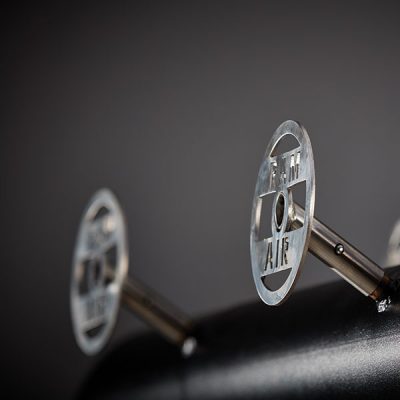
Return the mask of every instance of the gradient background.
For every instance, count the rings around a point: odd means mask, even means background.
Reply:
[[[0,64],[1,96],[0,154],[2,242],[1,295],[1,362],[3,379],[17,389],[42,397],[70,398],[92,366],[102,357],[86,358],[74,343],[69,314],[69,283],[73,248],[80,216],[88,199],[99,187],[109,187],[117,194],[129,221],[131,272],[195,317],[248,301],[258,301],[252,279],[249,255],[249,228],[251,204],[259,164],[271,134],[284,119],[297,119],[303,123],[311,136],[316,166],[316,215],[377,261],[384,260],[388,235],[400,212],[399,165],[400,28],[397,2],[260,2],[94,2],[82,4],[67,1],[48,7],[36,5],[3,11]],[[311,286],[338,278],[310,255],[298,287]],[[123,310],[109,349],[145,327]]]

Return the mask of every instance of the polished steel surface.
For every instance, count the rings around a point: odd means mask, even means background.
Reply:
[[[314,217],[311,238],[309,244],[309,250],[313,255],[317,257],[358,290],[365,295],[371,297],[376,300],[382,296],[382,281],[385,275],[383,270],[377,265],[344,239]],[[294,225],[302,225],[304,218],[304,209],[299,205],[295,203],[295,220]]]
[[[197,344],[195,338],[189,333],[192,327],[191,321],[179,310],[168,302],[157,293],[140,282],[136,279],[126,279],[123,284],[122,300],[126,306],[147,323],[161,333],[165,338],[181,347],[183,355],[188,356],[193,352]]]
[[[387,252],[386,264],[387,266],[391,266],[400,265],[400,220],[398,220],[393,228],[392,232],[390,236]]]
[[[181,347],[182,354],[187,357],[195,350],[197,343],[195,338],[190,333],[191,327],[191,321],[180,311],[155,292],[137,280],[127,278],[128,258],[127,230],[122,210],[115,196],[107,189],[102,189],[95,194],[90,201],[83,216],[79,230],[75,249],[71,285],[71,313],[75,337],[78,344],[84,353],[90,355],[98,353],[106,344],[111,334],[117,317],[120,300],[139,317],[162,334],[165,338]]]
[[[314,211],[315,191],[315,184],[314,163],[311,142],[305,129],[298,123],[294,121],[286,121],[278,127],[268,145],[259,170],[252,208],[250,242],[252,270],[255,283],[260,298],[268,305],[277,305],[283,302],[289,295],[299,275],[302,264],[306,255],[310,236]],[[305,181],[306,187],[304,223],[302,227],[292,230],[288,229],[293,212],[291,194],[292,187]],[[267,238],[260,236],[260,224],[263,200],[266,196],[274,196],[273,218],[271,222],[272,236]],[[282,286],[276,290],[269,289],[265,284],[265,277],[285,270],[290,271],[288,277]],[[286,140],[290,135],[298,141],[298,147],[288,152],[277,154],[276,149],[280,142]],[[283,214],[278,215],[275,210],[279,204],[283,204]]]
[[[314,217],[315,179],[313,155],[310,140],[306,131],[301,125],[293,121],[287,121],[278,127],[269,143],[259,171],[254,197],[251,221],[250,245],[253,276],[259,296],[267,305],[278,305],[288,297],[297,279],[308,250],[326,264],[363,294],[375,300],[382,300],[393,287],[390,279],[381,268],[344,239]],[[267,195],[274,195],[271,223],[272,237],[268,238],[260,237],[260,224],[263,200]],[[277,145],[290,134],[297,139],[299,146],[291,151],[280,154],[273,153]],[[391,240],[390,263],[398,264],[400,237],[400,224],[394,231]],[[277,289],[272,289],[265,278],[285,270],[291,271],[283,284]],[[300,182],[306,182],[304,208],[293,199],[293,188]]]

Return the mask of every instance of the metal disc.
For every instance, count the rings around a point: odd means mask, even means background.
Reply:
[[[127,236],[124,216],[116,198],[109,189],[101,189],[91,198],[82,217],[75,247],[73,261],[73,269],[70,292],[71,312],[74,333],[77,343],[84,353],[91,355],[95,354],[103,348],[112,332],[117,317],[120,301],[121,288],[126,276],[128,267],[128,259]]]
[[[301,267],[306,255],[311,232],[314,213],[315,187],[314,161],[310,139],[305,129],[299,123],[289,120],[280,125],[270,140],[260,167],[256,185],[253,203],[251,221],[250,243],[252,270],[255,283],[260,298],[268,305],[278,305],[287,299],[299,275]],[[305,190],[303,202],[304,208],[304,223],[300,227],[293,223],[295,218],[294,211],[293,189],[300,186],[303,181],[305,185]],[[267,196],[274,196],[271,220],[271,227],[272,237],[261,237],[260,230],[261,216],[270,210],[263,209],[263,203]],[[296,139],[296,146],[290,150],[279,154],[279,148],[282,141],[288,140],[290,136]],[[278,288],[270,287],[267,280],[283,276],[284,280]]]
[[[393,266],[399,266],[400,264],[400,220],[398,220],[393,228],[389,241],[387,252],[386,266],[392,267]]]

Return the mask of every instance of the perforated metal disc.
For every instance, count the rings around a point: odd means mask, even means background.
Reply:
[[[400,264],[400,220],[398,220],[393,228],[389,241],[387,252],[386,266],[399,266]]]
[[[84,353],[91,355],[97,353],[103,348],[112,332],[118,313],[122,285],[127,273],[128,263],[128,255],[125,220],[121,209],[115,196],[107,189],[101,189],[91,198],[82,217],[78,233],[73,260],[73,269],[70,293],[72,322],[76,341]]]
[[[256,185],[252,211],[250,241],[252,270],[255,283],[260,298],[268,305],[277,305],[283,302],[289,295],[299,275],[301,267],[306,255],[311,231],[314,212],[315,188],[315,182],[314,163],[311,142],[305,129],[299,123],[289,120],[280,125],[270,140],[260,167]],[[295,224],[294,206],[292,192],[302,181],[305,185],[304,212],[304,219],[301,226]],[[263,203],[267,196],[273,196],[273,204],[271,216],[271,227],[272,237],[261,237],[260,230],[261,216],[270,210],[263,209]],[[278,153],[280,144],[291,136],[296,139],[296,146],[281,154]],[[274,276],[281,276],[284,272],[285,280],[278,288],[270,287],[268,280]]]

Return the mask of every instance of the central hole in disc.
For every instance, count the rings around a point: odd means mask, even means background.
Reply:
[[[282,225],[284,215],[285,207],[285,198],[283,194],[284,193],[279,193],[276,203],[275,208],[275,219],[278,230],[280,230]]]

